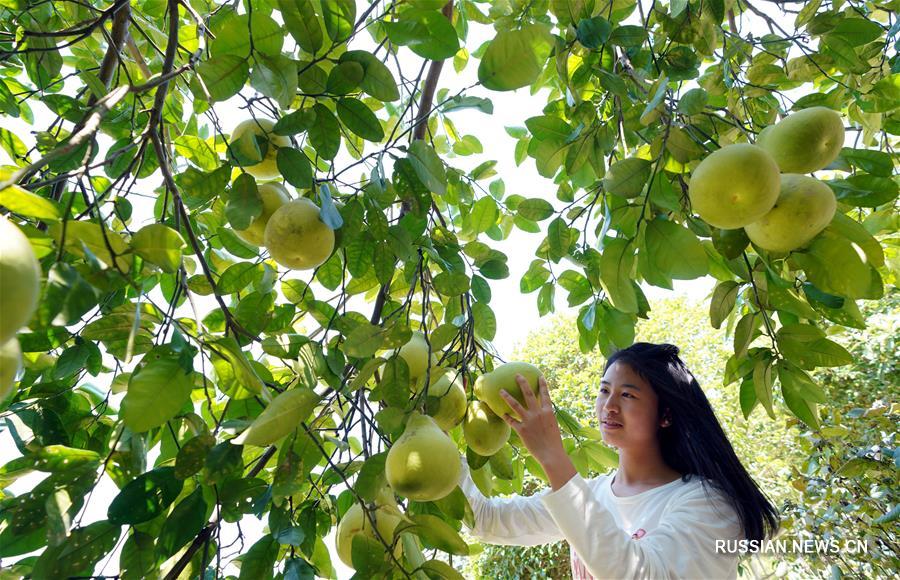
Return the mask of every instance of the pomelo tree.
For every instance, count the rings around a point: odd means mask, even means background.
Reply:
[[[348,0],[161,0],[100,2],[0,0],[0,144],[9,160],[0,173],[0,200],[7,222],[25,237],[40,267],[40,289],[5,274],[0,318],[23,321],[2,358],[4,436],[16,447],[0,472],[5,493],[0,502],[0,557],[15,573],[43,577],[84,576],[111,565],[124,577],[215,577],[239,570],[244,578],[334,576],[333,547],[324,541],[347,511],[360,504],[369,518],[388,494],[404,515],[392,536],[355,534],[349,556],[360,577],[458,577],[444,556],[472,552],[457,532],[470,513],[460,489],[434,501],[412,502],[385,489],[385,456],[413,413],[440,405],[427,397],[430,369],[454,370],[471,400],[474,381],[504,359],[490,344],[498,332],[490,281],[514,278],[544,316],[560,290],[576,313],[579,348],[606,354],[633,341],[636,320],[654,317],[642,288],[710,276],[717,281],[709,300],[710,324],[733,335],[733,353],[722,372],[738,389],[742,412],[786,410],[815,430],[829,401],[809,372],[852,362],[834,329],[865,327],[858,301],[879,299],[897,280],[896,153],[900,122],[895,2],[830,2],[570,0],[496,2],[415,0],[361,4]],[[835,214],[807,244],[783,253],[753,245],[742,228],[717,229],[691,206],[695,194],[730,204],[735,190],[749,196],[742,170],[692,193],[691,174],[714,151],[751,142],[785,116],[816,106],[840,113],[846,145],[812,174],[835,194]],[[547,195],[509,194],[478,136],[458,133],[452,115],[463,108],[492,114],[492,96],[507,91],[545,103],[541,113],[507,129],[509,148],[488,153],[537,166]],[[516,491],[526,470],[540,470],[513,442],[488,459],[470,451],[457,426],[449,434],[474,468],[487,464],[504,476],[494,490]],[[594,431],[562,415],[570,452],[583,473],[616,461]],[[528,269],[513,272],[498,245],[516,228],[542,240]],[[425,336],[424,377],[413,376],[401,351],[416,331]],[[264,522],[262,534],[234,545],[223,532],[250,518]],[[30,257],[3,235],[0,263],[27,271]],[[459,74],[470,70],[478,82],[450,88],[446,83],[448,64]],[[289,200],[266,194],[272,180],[285,187]],[[799,150],[778,136],[778,156]],[[799,133],[821,145],[815,126]],[[467,157],[486,160],[465,170]]]

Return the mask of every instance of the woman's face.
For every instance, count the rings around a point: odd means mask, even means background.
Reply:
[[[658,417],[658,398],[650,384],[624,363],[616,362],[609,367],[602,379],[596,402],[596,411],[603,439],[607,444],[617,448],[637,448],[657,444],[657,434],[660,424]]]

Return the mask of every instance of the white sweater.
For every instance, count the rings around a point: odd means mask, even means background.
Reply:
[[[612,473],[587,480],[577,474],[559,490],[546,489],[530,497],[486,498],[475,485],[464,462],[460,485],[473,509],[475,523],[471,533],[486,543],[523,546],[532,546],[566,539],[570,546],[574,580],[588,579],[736,579],[738,555],[715,552],[716,540],[736,540],[742,538],[739,518],[723,494],[710,488],[710,497],[697,476],[688,482],[678,480],[629,497],[616,497],[611,490]]]

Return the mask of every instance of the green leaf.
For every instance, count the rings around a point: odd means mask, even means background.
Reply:
[[[441,12],[433,10],[413,9],[400,13],[398,20],[383,23],[388,38],[395,44],[409,47],[412,52],[429,60],[442,60],[453,57],[458,51],[460,47],[456,32],[450,22]]]
[[[839,36],[851,46],[861,46],[877,39],[883,35],[884,31],[879,23],[862,18],[840,18],[834,28],[829,31],[829,35]]]
[[[496,317],[492,309],[486,304],[477,301],[472,307],[472,312],[474,319],[474,328],[476,335],[485,340],[491,341],[495,338],[497,327]]]
[[[215,355],[227,361],[232,368],[234,375],[238,380],[241,386],[252,393],[258,394],[262,391],[263,383],[250,364],[234,337],[230,336],[216,338],[205,343],[212,348]]]
[[[471,212],[467,217],[468,223],[474,233],[478,234],[486,231],[490,228],[495,225],[500,214],[495,200],[492,197],[486,196],[479,199],[473,206]]]
[[[107,514],[110,523],[117,525],[134,525],[151,520],[161,514],[179,495],[183,486],[183,481],[178,479],[174,475],[174,468],[168,466],[154,469],[139,476],[125,486],[113,500],[110,505]]]
[[[476,109],[484,113],[489,114],[493,114],[493,104],[491,100],[483,97],[467,96],[458,95],[448,100],[442,107],[441,112],[446,113],[458,110],[472,108]]]
[[[629,48],[640,47],[647,39],[647,33],[643,27],[635,25],[623,25],[614,29],[610,35],[609,40],[612,44]]]
[[[695,279],[708,273],[708,261],[706,253],[696,235],[686,228],[675,223],[658,217],[648,223],[645,233],[645,248],[654,267],[661,272],[671,278],[678,279]]]
[[[864,174],[857,174],[842,180],[830,180],[826,182],[834,191],[838,200],[848,205],[860,207],[876,207],[892,201],[898,197],[898,184],[890,178]]]
[[[363,66],[365,74],[360,85],[362,89],[373,97],[384,102],[399,100],[399,91],[395,80],[389,69],[370,52],[361,50],[348,51],[341,55],[339,62],[353,61]]]
[[[703,111],[708,101],[708,94],[703,88],[695,88],[688,91],[680,97],[678,104],[678,111],[685,115],[697,115]]]
[[[259,56],[254,59],[254,66],[250,76],[250,85],[264,95],[272,98],[283,108],[290,107],[297,90],[297,65],[295,61],[280,55],[268,56]]]
[[[356,4],[354,0],[326,0],[321,3],[322,9],[322,14],[326,30],[332,41],[337,44],[344,42],[349,38],[352,32],[356,17]]]
[[[176,151],[191,161],[201,169],[207,171],[212,171],[219,167],[219,158],[208,142],[194,135],[181,135],[174,140]]]
[[[239,580],[271,580],[274,576],[274,569],[275,563],[280,547],[277,541],[273,538],[271,534],[266,534],[256,542],[251,547],[246,553],[240,556],[240,573],[238,577]]]
[[[553,46],[552,36],[545,26],[538,24],[528,24],[517,30],[500,31],[489,44],[481,60],[478,70],[478,78],[485,88],[498,91],[514,90],[534,83],[541,73]]]
[[[314,124],[308,128],[309,141],[323,159],[332,160],[337,154],[340,147],[340,127],[337,120],[332,112],[321,103],[317,103],[313,108],[316,116]]]
[[[74,529],[61,545],[56,546],[50,545],[36,560],[31,571],[31,578],[65,578],[92,575],[95,567],[103,557],[113,550],[121,534],[121,527],[108,521],[101,520],[86,526]]]
[[[891,177],[893,170],[893,162],[890,155],[882,151],[844,147],[841,151],[839,159],[844,161],[850,166],[856,167],[872,175],[880,177]]]
[[[337,64],[330,72],[328,76],[326,88],[327,91],[338,95],[345,95],[353,91],[359,87],[365,75],[365,71],[360,63],[349,61],[345,61]]]
[[[315,124],[316,116],[313,108],[307,108],[294,111],[280,118],[273,127],[273,132],[278,135],[285,135],[283,136],[294,135],[306,131]]]
[[[470,284],[469,276],[462,272],[442,272],[433,277],[434,288],[443,295],[449,297],[462,295],[469,290]]]
[[[441,580],[464,580],[464,576],[454,568],[445,562],[438,560],[428,560],[421,565],[421,569],[425,571],[430,578],[435,578]]]
[[[277,151],[276,160],[278,170],[287,182],[298,189],[310,189],[313,185],[313,173],[310,161],[302,151],[291,147],[282,147]]]
[[[352,98],[342,98],[337,103],[336,107],[339,118],[347,127],[352,132],[369,141],[376,142],[380,142],[384,137],[384,131],[378,119],[372,111],[362,101]]]
[[[248,173],[241,173],[234,181],[231,188],[226,191],[227,198],[225,209],[225,213],[229,223],[235,230],[243,230],[248,228],[254,219],[260,216],[263,210],[262,199],[258,190],[255,178]]]
[[[203,498],[202,489],[198,487],[175,507],[163,525],[157,543],[164,558],[174,554],[198,534],[206,522],[207,514],[207,505]]]
[[[428,514],[415,514],[410,517],[416,525],[413,530],[422,540],[426,547],[436,548],[453,555],[469,555],[469,547],[454,529],[442,519],[436,516]]]
[[[714,290],[710,305],[710,318],[712,327],[718,329],[734,308],[740,287],[735,281],[724,281],[718,283]]]
[[[121,403],[120,415],[126,425],[137,434],[161,425],[178,414],[184,405],[189,401],[193,384],[191,375],[184,369],[178,359],[171,357],[148,361],[131,376],[126,394]]]
[[[311,0],[278,0],[278,7],[281,12],[287,29],[302,50],[314,55],[323,45],[323,35],[321,27],[315,13]]]
[[[136,253],[149,262],[158,266],[165,272],[170,273],[177,272],[182,262],[182,251],[187,245],[179,232],[163,224],[156,223],[145,226],[135,233],[131,240],[131,246]]]
[[[215,57],[226,55],[235,56],[245,60],[251,57],[251,32],[253,57],[279,55],[283,46],[284,34],[280,25],[267,14],[261,11],[253,11],[252,14],[230,14],[221,29],[216,31],[216,38],[211,42],[210,51]]]
[[[176,457],[175,469],[174,474],[176,478],[184,480],[200,472],[204,465],[207,456],[209,452],[215,444],[215,437],[204,433],[188,440],[181,446]]]
[[[439,195],[444,195],[446,191],[447,176],[443,162],[431,146],[423,140],[415,139],[408,148],[408,159],[418,177],[429,190]]]
[[[756,361],[753,372],[753,381],[754,391],[758,400],[762,403],[770,418],[775,419],[772,398],[772,391],[774,383],[774,378],[772,372],[772,363],[771,359],[765,358]]]
[[[606,43],[610,36],[612,29],[610,22],[601,16],[597,16],[589,19],[582,19],[577,26],[577,37],[579,42],[587,48],[591,49],[595,49]]]
[[[234,440],[234,444],[242,444],[260,446],[265,446],[277,441],[297,428],[299,424],[307,419],[318,402],[320,398],[313,390],[302,387],[298,387],[279,394],[272,401],[254,421],[249,428]]]
[[[606,242],[600,261],[601,284],[615,307],[620,310],[627,313],[636,313],[638,309],[637,295],[632,284],[632,272],[634,261],[634,251],[631,245],[626,239],[614,238]]]
[[[603,184],[606,191],[627,198],[632,198],[641,194],[645,185],[649,181],[652,171],[652,165],[649,160],[637,158],[628,158],[615,162],[609,169],[603,180]]]
[[[36,218],[45,221],[59,221],[63,215],[58,203],[54,201],[28,191],[16,185],[12,185],[0,191],[0,204],[13,212],[24,216]]]
[[[519,203],[516,209],[518,214],[526,219],[534,221],[541,221],[548,218],[553,215],[554,211],[552,204],[545,200],[540,198],[530,198]]]
[[[249,77],[249,66],[246,58],[230,54],[214,56],[196,66],[199,77],[203,82],[212,102],[224,101],[238,93],[247,81]]]
[[[351,331],[349,333],[341,348],[349,356],[363,358],[371,357],[381,348],[384,341],[384,329],[366,322],[365,322],[360,324]]]

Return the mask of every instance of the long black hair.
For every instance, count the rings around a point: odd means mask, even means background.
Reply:
[[[744,468],[720,425],[706,396],[696,379],[679,356],[679,347],[669,344],[656,344],[640,342],[612,354],[607,360],[604,371],[617,361],[626,364],[652,386],[659,400],[659,418],[667,417],[671,424],[658,432],[663,459],[672,468],[682,473],[685,482],[696,474],[710,481],[727,497],[739,516],[745,537],[750,540],[762,540],[772,536],[778,527],[778,512]]]

